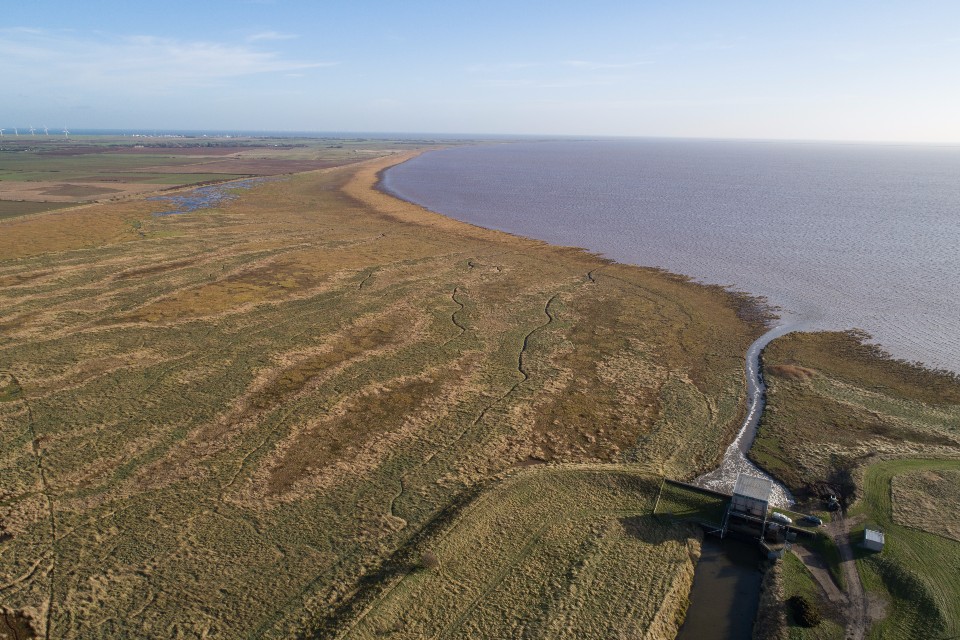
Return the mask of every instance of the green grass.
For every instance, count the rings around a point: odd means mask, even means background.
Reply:
[[[840,567],[841,559],[839,550],[831,537],[823,532],[818,532],[816,536],[810,541],[804,539],[803,544],[821,556],[826,562],[833,580],[843,591],[847,589],[846,578]]]
[[[729,501],[714,495],[667,481],[662,486],[657,504],[655,513],[675,519],[721,527]]]
[[[794,596],[803,596],[810,602],[815,604],[823,616],[822,622],[815,627],[807,628],[798,624],[787,606],[787,622],[789,637],[793,640],[840,640],[844,638],[844,625],[835,615],[816,581],[803,564],[795,555],[789,553],[784,556],[781,566],[784,588],[784,601]]]
[[[922,470],[960,470],[960,461],[907,459],[886,461],[871,465],[864,471],[864,497],[853,512],[866,517],[866,526],[877,526],[886,534],[884,551],[878,554],[861,550],[857,562],[866,586],[873,592],[888,600],[887,616],[871,630],[871,638],[948,637],[960,634],[960,542],[926,532],[896,524],[892,518],[891,481],[896,475]],[[862,526],[852,535],[858,542],[862,537]]]

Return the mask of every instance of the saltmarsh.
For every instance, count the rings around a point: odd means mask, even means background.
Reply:
[[[428,586],[422,611],[457,611],[462,629],[496,638],[513,632],[494,623],[516,594],[531,594],[507,620],[531,608],[542,574],[551,576],[544,597],[562,616],[540,629],[558,637],[581,624],[600,629],[613,617],[629,629],[668,636],[683,608],[689,560],[687,531],[646,518],[659,480],[621,466],[687,479],[715,464],[743,410],[743,352],[760,331],[749,301],[663,272],[616,265],[578,250],[554,247],[450,221],[372,190],[377,173],[396,158],[298,175],[258,185],[217,209],[155,218],[156,202],[136,201],[99,205],[0,222],[0,604],[51,637],[281,637],[349,626],[431,544],[445,575],[469,576],[463,601],[450,602],[442,585]],[[536,500],[510,516],[511,537],[485,544],[445,528],[457,522],[488,532],[502,510],[485,492],[518,492],[529,476]],[[518,465],[618,464],[608,472],[539,469],[500,484],[502,475]],[[496,583],[512,543],[532,540],[528,562]],[[391,604],[368,620],[387,626],[403,621]],[[670,568],[657,588],[638,591],[664,562]],[[413,573],[399,583],[430,581],[431,574]],[[581,590],[586,570],[599,591]]]
[[[956,485],[960,464],[960,381],[950,373],[928,371],[914,365],[886,358],[877,348],[863,343],[861,333],[790,334],[769,344],[763,355],[769,388],[767,409],[750,456],[789,484],[799,495],[816,499],[816,493],[834,491],[850,506],[846,517],[854,524],[851,538],[858,550],[857,566],[870,601],[871,638],[909,638],[952,637],[960,633],[960,544],[956,537],[960,507]],[[858,549],[866,526],[883,531],[887,541],[881,554]]]

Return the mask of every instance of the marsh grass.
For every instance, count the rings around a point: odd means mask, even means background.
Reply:
[[[891,482],[893,513],[893,519],[899,525],[920,529],[930,533],[947,537],[960,542],[960,470],[942,470],[932,469],[896,475]]]
[[[342,637],[365,638],[390,633],[397,637],[500,637],[523,635],[558,637],[615,637],[645,630],[649,638],[669,638],[676,634],[676,621],[663,616],[662,602],[676,607],[676,600],[685,598],[692,576],[694,557],[687,527],[660,522],[649,513],[660,481],[658,477],[614,467],[525,469],[489,491],[465,510],[431,544],[440,560],[438,570],[430,573],[409,572],[398,577],[355,623],[344,630]]]
[[[918,366],[890,359],[870,345],[863,344],[861,334],[823,332],[806,334],[793,333],[776,340],[764,350],[763,361],[768,383],[768,406],[749,456],[804,498],[815,497],[827,492],[841,493],[845,490],[838,478],[858,461],[873,455],[960,455],[960,383],[952,374],[928,371]],[[798,376],[798,369],[809,372]]]
[[[580,251],[555,247],[457,223],[373,191],[376,173],[394,160],[380,160],[262,183],[216,209],[156,218],[150,202],[111,203],[0,222],[0,366],[20,383],[0,390],[0,520],[11,537],[0,546],[0,607],[40,611],[41,631],[62,638],[149,636],[285,637],[310,632],[332,617],[343,624],[399,571],[390,558],[410,558],[455,510],[520,461],[629,464],[676,477],[691,477],[716,462],[743,412],[742,353],[761,330],[750,301],[661,272],[616,265]],[[454,604],[445,590],[407,614],[456,610],[464,633],[511,633],[496,620],[529,620],[545,633],[563,636],[578,628],[608,630],[612,620],[630,620],[635,632],[667,636],[683,610],[689,559],[685,529],[647,517],[656,482],[616,468],[609,477],[515,485],[512,515],[488,498],[489,514],[470,506],[473,524],[435,548],[442,567],[410,579],[425,582],[461,573],[472,581]],[[503,548],[500,560],[469,551],[486,539]],[[523,556],[497,518],[524,544],[534,541]],[[552,624],[535,605],[541,597],[553,607]],[[354,151],[337,149],[343,162],[357,159]]]

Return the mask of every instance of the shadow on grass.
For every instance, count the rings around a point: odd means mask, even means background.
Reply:
[[[626,516],[619,519],[624,532],[629,536],[649,544],[656,545],[671,541],[686,539],[686,535],[680,535],[677,528],[665,524],[661,519],[649,513],[648,515]]]

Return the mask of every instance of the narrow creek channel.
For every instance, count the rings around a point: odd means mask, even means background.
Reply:
[[[748,411],[743,423],[734,440],[726,449],[720,466],[696,479],[695,484],[717,491],[731,494],[738,475],[742,473],[769,479],[773,482],[773,491],[770,501],[772,506],[788,508],[794,502],[789,490],[750,461],[746,455],[754,441],[765,404],[766,390],[759,361],[762,350],[774,339],[799,328],[796,323],[785,323],[770,329],[751,344],[746,353],[746,384],[748,400]]]
[[[689,607],[683,624],[676,640],[750,640],[760,596],[762,577],[760,551],[757,544],[728,537],[722,541],[708,536],[703,540],[701,556],[696,566]],[[746,385],[748,397],[748,412],[734,440],[725,451],[721,466],[697,478],[696,485],[731,494],[738,475],[742,473],[770,479],[773,483],[772,506],[787,507],[794,503],[789,490],[751,462],[746,456],[755,438],[765,403],[766,388],[760,367],[760,355],[764,347],[776,338],[799,328],[796,323],[786,323],[771,329],[751,344],[746,353]]]

